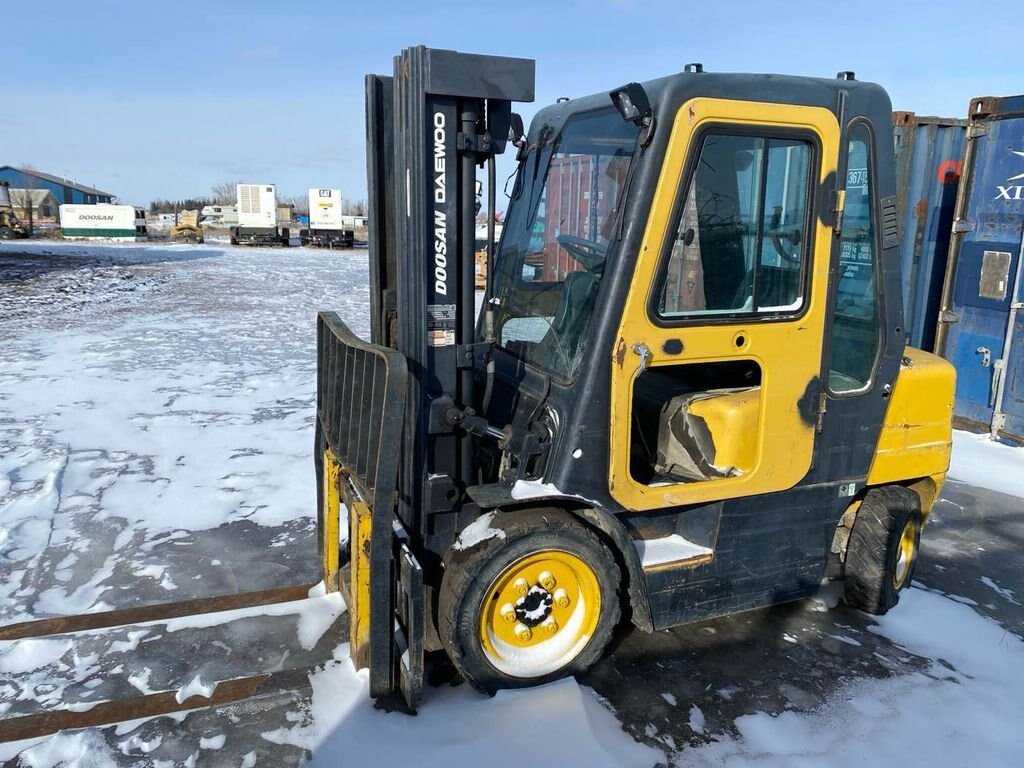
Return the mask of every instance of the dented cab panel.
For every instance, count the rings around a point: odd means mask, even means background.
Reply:
[[[956,376],[955,370],[949,362],[936,355],[908,346],[892,392],[867,480],[869,485],[879,485],[930,477],[935,486],[930,502],[937,496],[949,465],[952,445],[952,421]],[[930,508],[926,508],[922,497],[922,512],[926,515]]]

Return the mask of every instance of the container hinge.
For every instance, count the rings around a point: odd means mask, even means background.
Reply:
[[[990,435],[995,438],[1002,432],[1005,426],[1006,416],[1003,412],[996,410],[993,415],[990,427]]]
[[[998,395],[1001,381],[1005,371],[1005,363],[1003,359],[998,359],[992,362],[992,375],[989,402],[989,407],[996,408]]]
[[[966,139],[971,140],[987,135],[989,129],[985,126],[977,123],[972,123],[966,127]]]
[[[960,322],[960,316],[952,311],[946,310],[942,310],[939,315],[938,322],[946,324],[954,324]]]
[[[956,219],[952,225],[952,232],[957,233],[965,233],[974,231],[975,227],[974,222],[966,219]]]

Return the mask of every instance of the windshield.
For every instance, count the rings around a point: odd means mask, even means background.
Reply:
[[[610,242],[616,238],[616,223],[639,128],[624,121],[613,108],[571,116],[555,140],[545,140],[543,130],[538,145],[521,164],[503,238],[495,262],[495,317],[498,346],[564,379],[571,379],[580,365]]]

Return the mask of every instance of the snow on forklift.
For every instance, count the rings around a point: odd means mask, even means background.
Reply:
[[[9,183],[5,181],[0,181],[0,240],[7,240],[27,238],[29,234],[28,230],[15,215],[9,192]]]
[[[878,615],[890,609],[913,577],[921,529],[944,481],[950,455],[954,370],[942,359],[906,346],[902,316],[890,100],[883,89],[842,72],[834,79],[705,72],[699,64],[658,80],[557,103],[538,112],[527,134],[510,104],[534,100],[534,62],[415,47],[395,58],[394,76],[367,76],[367,103],[372,342],[360,341],[333,312],[319,314],[316,460],[325,578],[349,603],[352,659],[368,669],[372,697],[400,689],[413,708],[420,701],[425,652],[443,652],[480,692],[531,685],[582,672],[599,658],[622,617],[645,632],[812,596],[826,579],[843,580],[847,604]],[[478,165],[488,168],[488,215],[495,210],[494,158],[510,140],[518,150],[518,170],[479,318],[474,307],[474,187]],[[338,545],[341,524],[350,526],[344,553]]]

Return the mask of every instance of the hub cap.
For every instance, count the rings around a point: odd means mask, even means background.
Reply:
[[[916,551],[916,524],[914,520],[908,520],[904,527],[900,537],[897,560],[893,573],[893,585],[896,589],[900,589],[905,585]]]
[[[552,550],[532,554],[510,564],[493,582],[485,595],[480,617],[479,638],[484,655],[492,666],[511,677],[530,678],[546,675],[570,664],[583,650],[596,629],[601,609],[600,587],[596,574],[581,558],[565,552]]]

